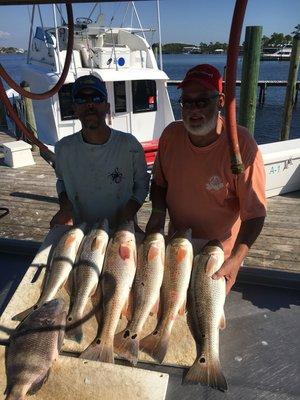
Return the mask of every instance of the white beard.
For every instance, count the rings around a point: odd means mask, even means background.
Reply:
[[[205,136],[217,127],[216,126],[217,121],[216,117],[212,117],[205,125],[198,127],[193,127],[187,122],[183,120],[183,123],[188,132],[196,136]]]

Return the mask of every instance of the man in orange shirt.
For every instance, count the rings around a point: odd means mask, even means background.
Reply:
[[[225,97],[222,91],[222,77],[217,69],[207,64],[201,64],[189,70],[179,86],[182,90],[180,102],[182,110],[182,121],[175,121],[166,127],[160,139],[159,148],[154,167],[151,190],[152,212],[145,232],[150,232],[164,227],[167,208],[170,216],[170,232],[179,229],[192,228],[193,239],[199,239],[202,246],[210,240],[218,239],[222,244],[225,254],[225,262],[213,278],[218,279],[223,275],[226,279],[228,293],[235,281],[240,267],[249,249],[261,232],[266,214],[265,183],[265,172],[261,154],[255,141],[244,127],[238,126],[238,135],[241,154],[245,169],[243,173],[238,175],[232,175],[225,121],[219,114],[225,103]]]

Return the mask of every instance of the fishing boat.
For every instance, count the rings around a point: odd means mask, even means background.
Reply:
[[[151,46],[146,39],[145,33],[152,29],[134,28],[112,27],[102,26],[103,19],[101,14],[94,23],[90,18],[77,18],[74,27],[74,41],[71,64],[65,83],[57,93],[49,99],[32,102],[38,135],[38,139],[52,150],[56,142],[66,136],[81,130],[81,123],[73,114],[71,93],[74,80],[83,75],[93,74],[106,83],[110,112],[107,117],[107,123],[111,128],[131,133],[140,141],[144,149],[148,166],[153,164],[158,145],[158,139],[165,126],[174,120],[173,114],[166,84],[168,77],[165,72],[159,69]],[[20,81],[26,81],[31,91],[39,93],[48,90],[57,83],[66,58],[66,52],[68,40],[68,27],[64,24],[51,27],[37,26],[30,45],[26,64],[20,66]],[[9,88],[8,95],[14,104],[22,102],[18,93]],[[19,104],[18,109],[23,109]],[[15,128],[10,124],[11,129]]]
[[[261,57],[260,58],[261,61],[290,61],[291,57],[292,49],[292,45],[286,45],[280,49],[271,53],[265,53],[267,52],[262,53]]]

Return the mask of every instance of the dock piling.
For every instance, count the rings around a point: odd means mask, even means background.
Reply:
[[[256,114],[257,92],[258,79],[259,75],[260,58],[262,31],[262,26],[247,26],[246,29],[244,54],[243,58],[242,73],[240,97],[239,118],[239,123],[247,128],[252,135],[254,134],[255,118]],[[265,95],[265,89],[261,85],[259,102],[264,105]]]
[[[281,135],[280,140],[288,140],[289,138],[290,125],[291,125],[293,107],[295,103],[297,90],[296,91],[297,77],[300,59],[300,33],[296,33],[293,39],[293,44],[290,65],[285,99],[284,108],[283,122],[281,131]]]
[[[31,98],[23,97],[25,112],[26,125],[28,129],[29,129],[33,132],[35,137],[38,137],[37,133],[36,122],[33,107]],[[27,91],[31,91],[29,85],[26,81],[22,81],[20,85],[23,88]],[[32,151],[35,152],[39,151],[38,145],[32,144]]]

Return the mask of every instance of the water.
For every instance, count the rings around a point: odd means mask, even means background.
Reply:
[[[268,87],[266,94],[266,98],[264,107],[257,107],[255,129],[254,135],[256,140],[259,144],[277,141],[280,136],[284,107],[284,103],[286,87]],[[165,71],[171,80],[182,80],[188,69],[198,64],[204,63],[213,64],[222,74],[226,63],[226,56],[222,55],[207,55],[169,54],[163,56],[163,66]],[[287,81],[289,70],[289,62],[265,61],[260,64],[259,80],[282,80]],[[290,139],[300,138],[300,95],[298,101],[294,109],[290,133]],[[169,94],[176,120],[180,118],[180,108],[178,102],[180,91],[174,86],[168,88]],[[241,80],[242,58],[238,58],[237,79]],[[237,105],[239,101],[240,88],[236,87]],[[300,70],[297,78],[300,80]],[[259,88],[256,94],[259,95]]]
[[[259,144],[277,141],[280,135],[282,123],[286,87],[268,87],[266,95],[266,99],[264,107],[257,107],[255,130],[255,136],[256,140]],[[208,63],[214,65],[222,74],[226,63],[226,56],[222,55],[202,55],[170,54],[163,56],[164,69],[171,80],[181,80],[189,68],[201,63]],[[289,69],[289,62],[265,61],[260,64],[259,80],[287,80]],[[21,63],[25,62],[25,55],[0,55],[0,61],[13,77],[18,81],[18,68]],[[290,139],[300,138],[300,95],[298,101],[294,109],[290,134]],[[180,92],[175,86],[169,86],[168,89],[174,113],[176,119],[180,119],[180,110],[178,102]],[[237,79],[241,78],[242,59],[238,58]],[[238,104],[239,98],[239,89],[237,86],[236,91]],[[300,80],[300,70],[297,78]]]

